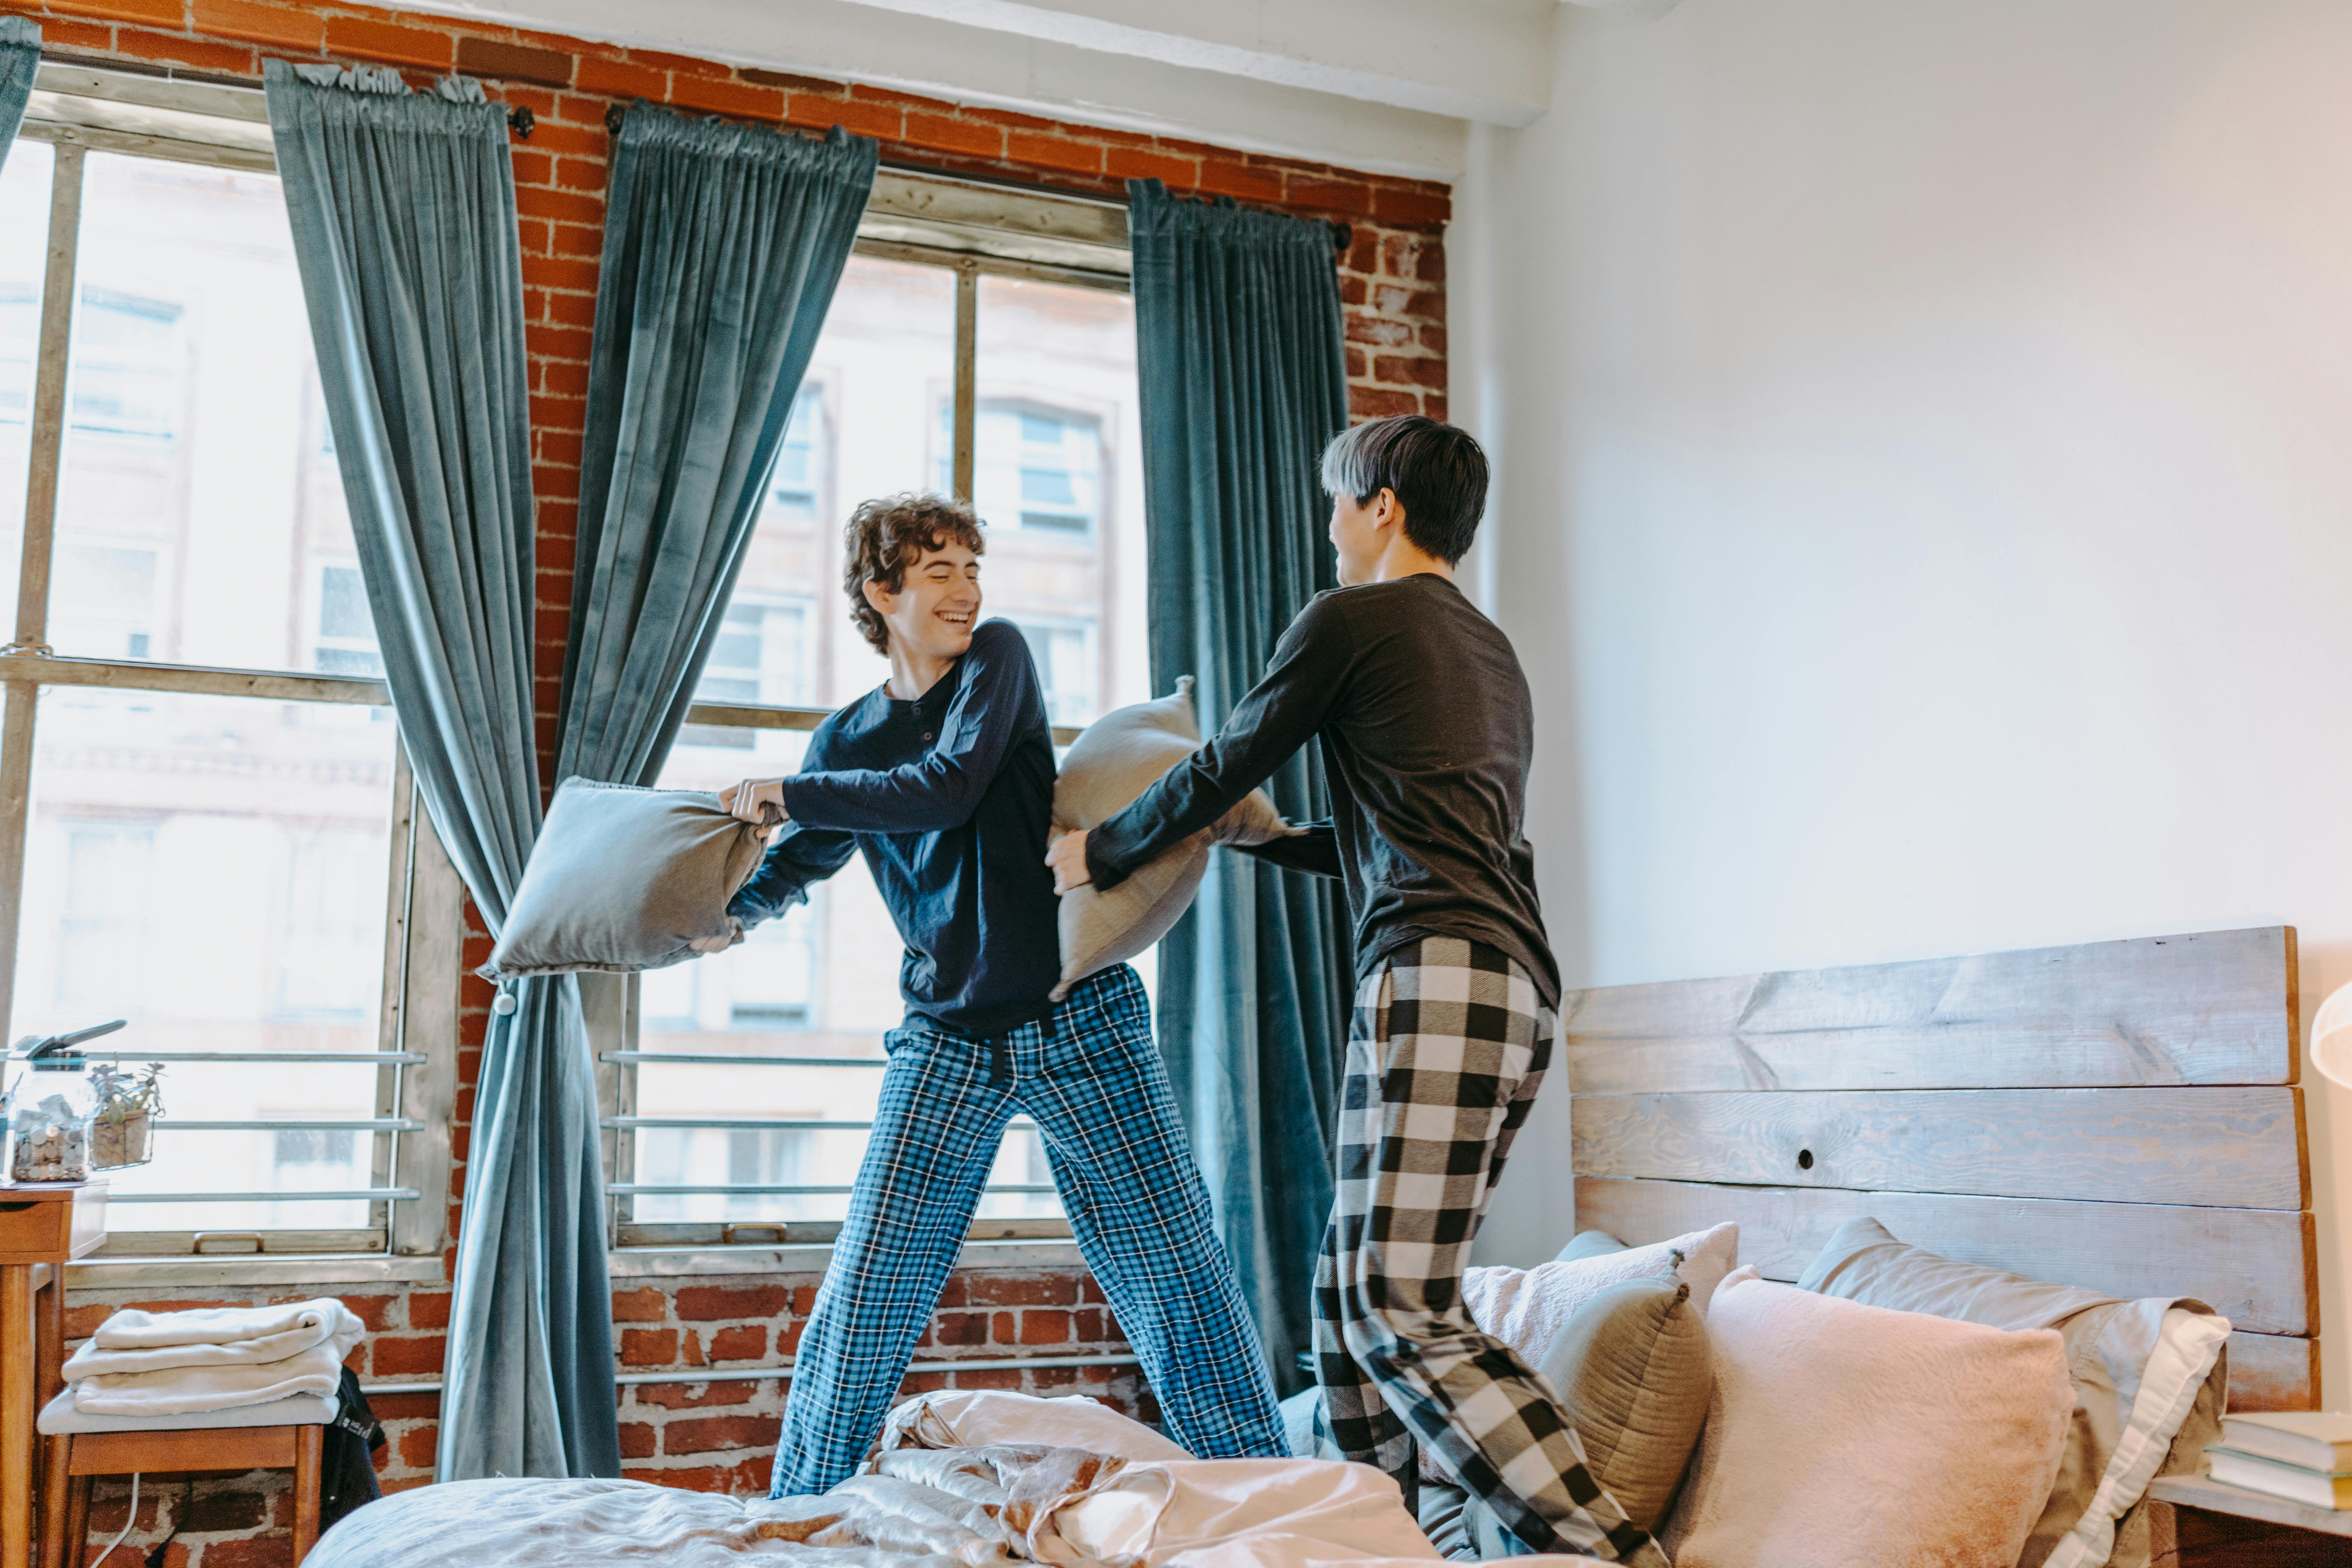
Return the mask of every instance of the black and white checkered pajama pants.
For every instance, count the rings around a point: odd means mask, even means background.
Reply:
[[[1355,1000],[1339,1125],[1337,1198],[1318,1268],[1314,1344],[1328,1436],[1349,1459],[1372,1465],[1397,1479],[1411,1507],[1418,1491],[1417,1442],[1532,1550],[1574,1552],[1665,1568],[1665,1556],[1599,1484],[1550,1387],[1508,1347],[1478,1330],[1461,1301],[1460,1282],[1474,1238],[1517,1131],[1530,1112],[1551,1052],[1556,1021],[1522,967],[1496,949],[1465,940],[1430,938],[1393,952],[1360,984]]]

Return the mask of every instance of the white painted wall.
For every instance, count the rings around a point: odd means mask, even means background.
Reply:
[[[1540,707],[1537,837],[1549,918],[1570,980],[1599,984],[2283,922],[2301,928],[2305,1011],[2352,977],[2352,7],[2326,0],[1686,0],[1665,15],[1561,13],[1549,116],[1523,132],[1475,129],[1453,247],[1457,406],[1501,458],[1485,582],[1530,672]],[[2352,1140],[2352,1098],[2310,1077],[2332,1404],[2352,1394],[2344,1275],[2352,1152],[2330,1155],[2331,1128]],[[1555,1094],[1498,1200],[1490,1254],[1532,1258],[1562,1238],[1566,1097]]]

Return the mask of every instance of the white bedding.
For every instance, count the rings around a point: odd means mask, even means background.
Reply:
[[[820,1499],[745,1500],[623,1480],[490,1479],[423,1487],[364,1506],[329,1531],[308,1561],[308,1568],[745,1568],[747,1556],[782,1568],[982,1568],[1032,1563],[1061,1568],[1398,1568],[1443,1561],[1404,1510],[1395,1483],[1370,1468],[1318,1459],[1200,1460],[1160,1457],[1171,1445],[1148,1429],[1087,1403],[947,1394],[910,1402],[893,1415],[882,1450],[863,1472]],[[953,1439],[963,1427],[1013,1426],[1023,1407],[1056,1436],[1082,1426],[1098,1446],[1131,1448],[1138,1457],[1034,1442],[962,1447],[914,1446]],[[1511,1561],[1558,1567],[1591,1559],[1542,1556]]]

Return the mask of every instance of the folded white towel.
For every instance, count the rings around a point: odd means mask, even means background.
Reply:
[[[350,1321],[357,1328],[357,1321],[339,1300],[323,1298],[302,1302],[262,1307],[196,1309],[154,1313],[133,1308],[120,1309],[100,1326],[90,1342],[102,1350],[141,1350],[169,1346],[232,1343],[262,1339],[304,1329],[319,1329]]]
[[[343,1349],[331,1340],[287,1359],[258,1364],[187,1367],[162,1371],[85,1377],[72,1384],[76,1408],[95,1415],[140,1415],[219,1410],[268,1402],[299,1394],[329,1394],[339,1388]]]
[[[70,1384],[90,1377],[144,1373],[192,1367],[256,1365],[283,1361],[320,1345],[332,1343],[339,1363],[364,1335],[364,1325],[336,1299],[320,1299],[293,1308],[194,1310],[181,1313],[150,1314],[131,1308],[116,1313],[63,1364],[63,1378]],[[232,1342],[205,1338],[184,1341],[160,1340],[153,1336],[179,1332],[210,1335],[217,1331],[217,1320],[231,1311],[267,1313],[266,1322],[296,1313],[296,1326]],[[123,1317],[140,1320],[113,1337],[140,1340],[152,1348],[110,1348],[109,1336]],[[182,1318],[211,1320],[182,1328],[173,1321]]]

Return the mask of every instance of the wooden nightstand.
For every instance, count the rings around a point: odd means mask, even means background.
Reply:
[[[104,1241],[106,1183],[0,1185],[0,1568],[28,1568],[33,1535],[33,1481],[38,1440],[35,1424],[37,1410],[61,1385],[66,1263],[96,1250]]]
[[[2352,1568],[2352,1510],[2326,1510],[2220,1483],[2201,1475],[2160,1478],[2150,1483],[2151,1568]]]

